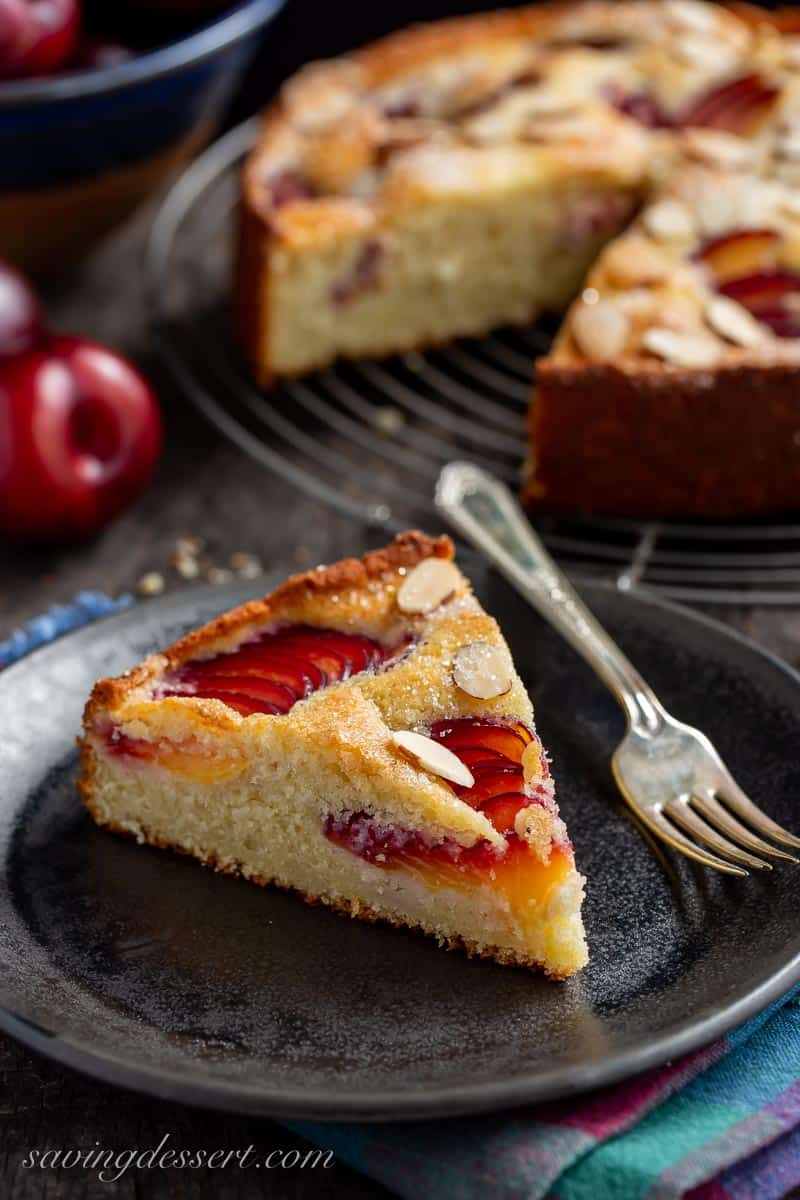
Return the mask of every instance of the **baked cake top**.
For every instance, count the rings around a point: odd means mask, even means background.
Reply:
[[[440,778],[412,766],[393,740],[396,732],[430,730],[456,718],[473,717],[492,722],[522,722],[534,747],[523,763],[527,783],[551,798],[552,782],[534,730],[532,707],[495,620],[484,612],[454,561],[451,539],[406,532],[383,550],[294,576],[272,594],[223,615],[118,678],[98,682],[84,711],[85,747],[95,744],[137,758],[186,759],[218,772],[255,758],[263,762],[303,745],[338,771],[350,767],[375,783],[375,771],[381,772],[385,808],[404,820],[422,822],[470,841],[480,837],[497,846],[503,839],[479,811],[460,801]],[[310,675],[326,667],[325,656],[340,664],[294,692],[287,672],[262,669],[265,652],[275,664]],[[558,816],[554,810],[548,819],[547,845]],[[85,749],[86,771],[93,760]]]
[[[588,275],[580,298],[572,307],[542,371],[560,371],[573,364],[613,364],[622,371],[734,368],[744,365],[777,366],[800,363],[800,199],[795,188],[782,180],[743,173],[726,173],[698,166],[685,169],[646,206],[626,232],[608,245]]]
[[[626,218],[636,193],[654,198],[629,231],[609,247],[589,278],[583,297],[570,314],[545,369],[603,361],[627,369],[689,369],[796,362],[800,353],[800,212],[794,189],[800,180],[800,31],[800,16],[770,14],[745,5],[724,7],[695,0],[589,0],[575,5],[546,5],[417,27],[331,62],[311,64],[289,80],[267,114],[258,146],[247,163],[245,185],[247,209],[262,221],[276,265],[281,253],[323,247],[340,234],[362,237],[363,251],[340,286],[343,301],[368,286],[380,269],[382,237],[398,213],[443,198],[467,201],[479,194],[589,178],[610,185],[596,203],[609,205],[618,184]],[[564,208],[576,239],[610,216],[593,210],[591,195]]]
[[[645,158],[654,172],[677,151],[727,170],[749,168],[793,181],[797,178],[800,136],[800,38],[781,32],[767,14],[743,6],[735,11],[693,0],[637,0],[609,4],[590,1],[579,5],[545,6],[424,26],[391,37],[346,58],[309,65],[288,82],[266,119],[260,144],[246,172],[249,202],[270,218],[276,234],[291,241],[313,239],[319,227],[369,225],[371,216],[440,190],[468,190],[529,173],[572,172],[581,167],[640,175]]]
[[[484,612],[454,561],[451,540],[407,532],[383,550],[297,575],[263,599],[225,614],[117,679],[98,683],[85,713],[79,790],[96,822],[155,845],[178,848],[221,870],[239,873],[262,884],[272,881],[361,916],[421,927],[441,940],[502,961],[542,966],[559,979],[573,973],[587,961],[580,911],[583,883],[555,797],[547,756],[534,727],[531,704],[496,622]]]

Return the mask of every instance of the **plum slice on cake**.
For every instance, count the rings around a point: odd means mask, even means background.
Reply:
[[[484,612],[455,564],[450,540],[406,532],[382,550],[292,577],[271,595],[227,613],[120,677],[98,682],[86,707],[79,788],[95,822],[147,842],[185,852],[221,870],[290,889],[358,917],[419,928],[446,943],[501,962],[543,968],[551,977],[569,977],[587,960],[581,913],[583,884],[555,798],[546,755],[534,728],[532,706],[495,621]]]

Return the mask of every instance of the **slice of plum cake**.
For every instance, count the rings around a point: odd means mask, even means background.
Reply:
[[[86,707],[79,790],[96,823],[151,843],[185,852],[221,870],[290,889],[358,917],[418,928],[449,944],[501,962],[543,968],[551,977],[568,977],[587,961],[581,911],[583,884],[556,802],[547,757],[535,730],[531,704],[496,622],[483,611],[454,562],[450,539],[406,533],[385,549],[293,577],[267,597],[231,611],[120,677],[98,682]]]

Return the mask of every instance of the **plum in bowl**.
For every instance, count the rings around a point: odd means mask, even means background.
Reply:
[[[35,273],[50,271],[83,254],[92,242],[122,220],[174,170],[185,164],[212,135],[263,34],[285,0],[173,0],[155,5],[151,0],[116,0],[113,6],[85,0],[83,15],[100,14],[99,37],[90,22],[87,33],[76,26],[71,0],[0,0],[0,255]],[[37,37],[36,27],[16,29],[14,14],[36,13],[37,5],[47,6],[46,20],[60,25]],[[113,13],[114,27],[103,27],[103,14]],[[124,36],[117,42],[115,25]]]

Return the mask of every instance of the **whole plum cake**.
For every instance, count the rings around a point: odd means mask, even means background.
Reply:
[[[309,66],[288,82],[269,111],[244,173],[236,293],[239,335],[259,383],[328,365],[339,356],[377,356],[428,346],[565,310],[579,296],[551,357],[540,363],[524,492],[530,504],[610,512],[721,516],[800,506],[800,435],[798,289],[800,262],[800,13],[688,0],[589,0],[575,4],[549,4],[413,28],[338,60]]]
[[[191,854],[215,868],[291,889],[357,917],[419,928],[447,944],[505,963],[539,967],[558,979],[578,971],[587,958],[581,915],[583,884],[555,798],[547,757],[535,730],[532,708],[496,622],[483,611],[454,563],[451,541],[407,533],[383,550],[291,578],[273,594],[222,616],[120,678],[98,682],[86,708],[80,786],[87,809],[100,825]]]

